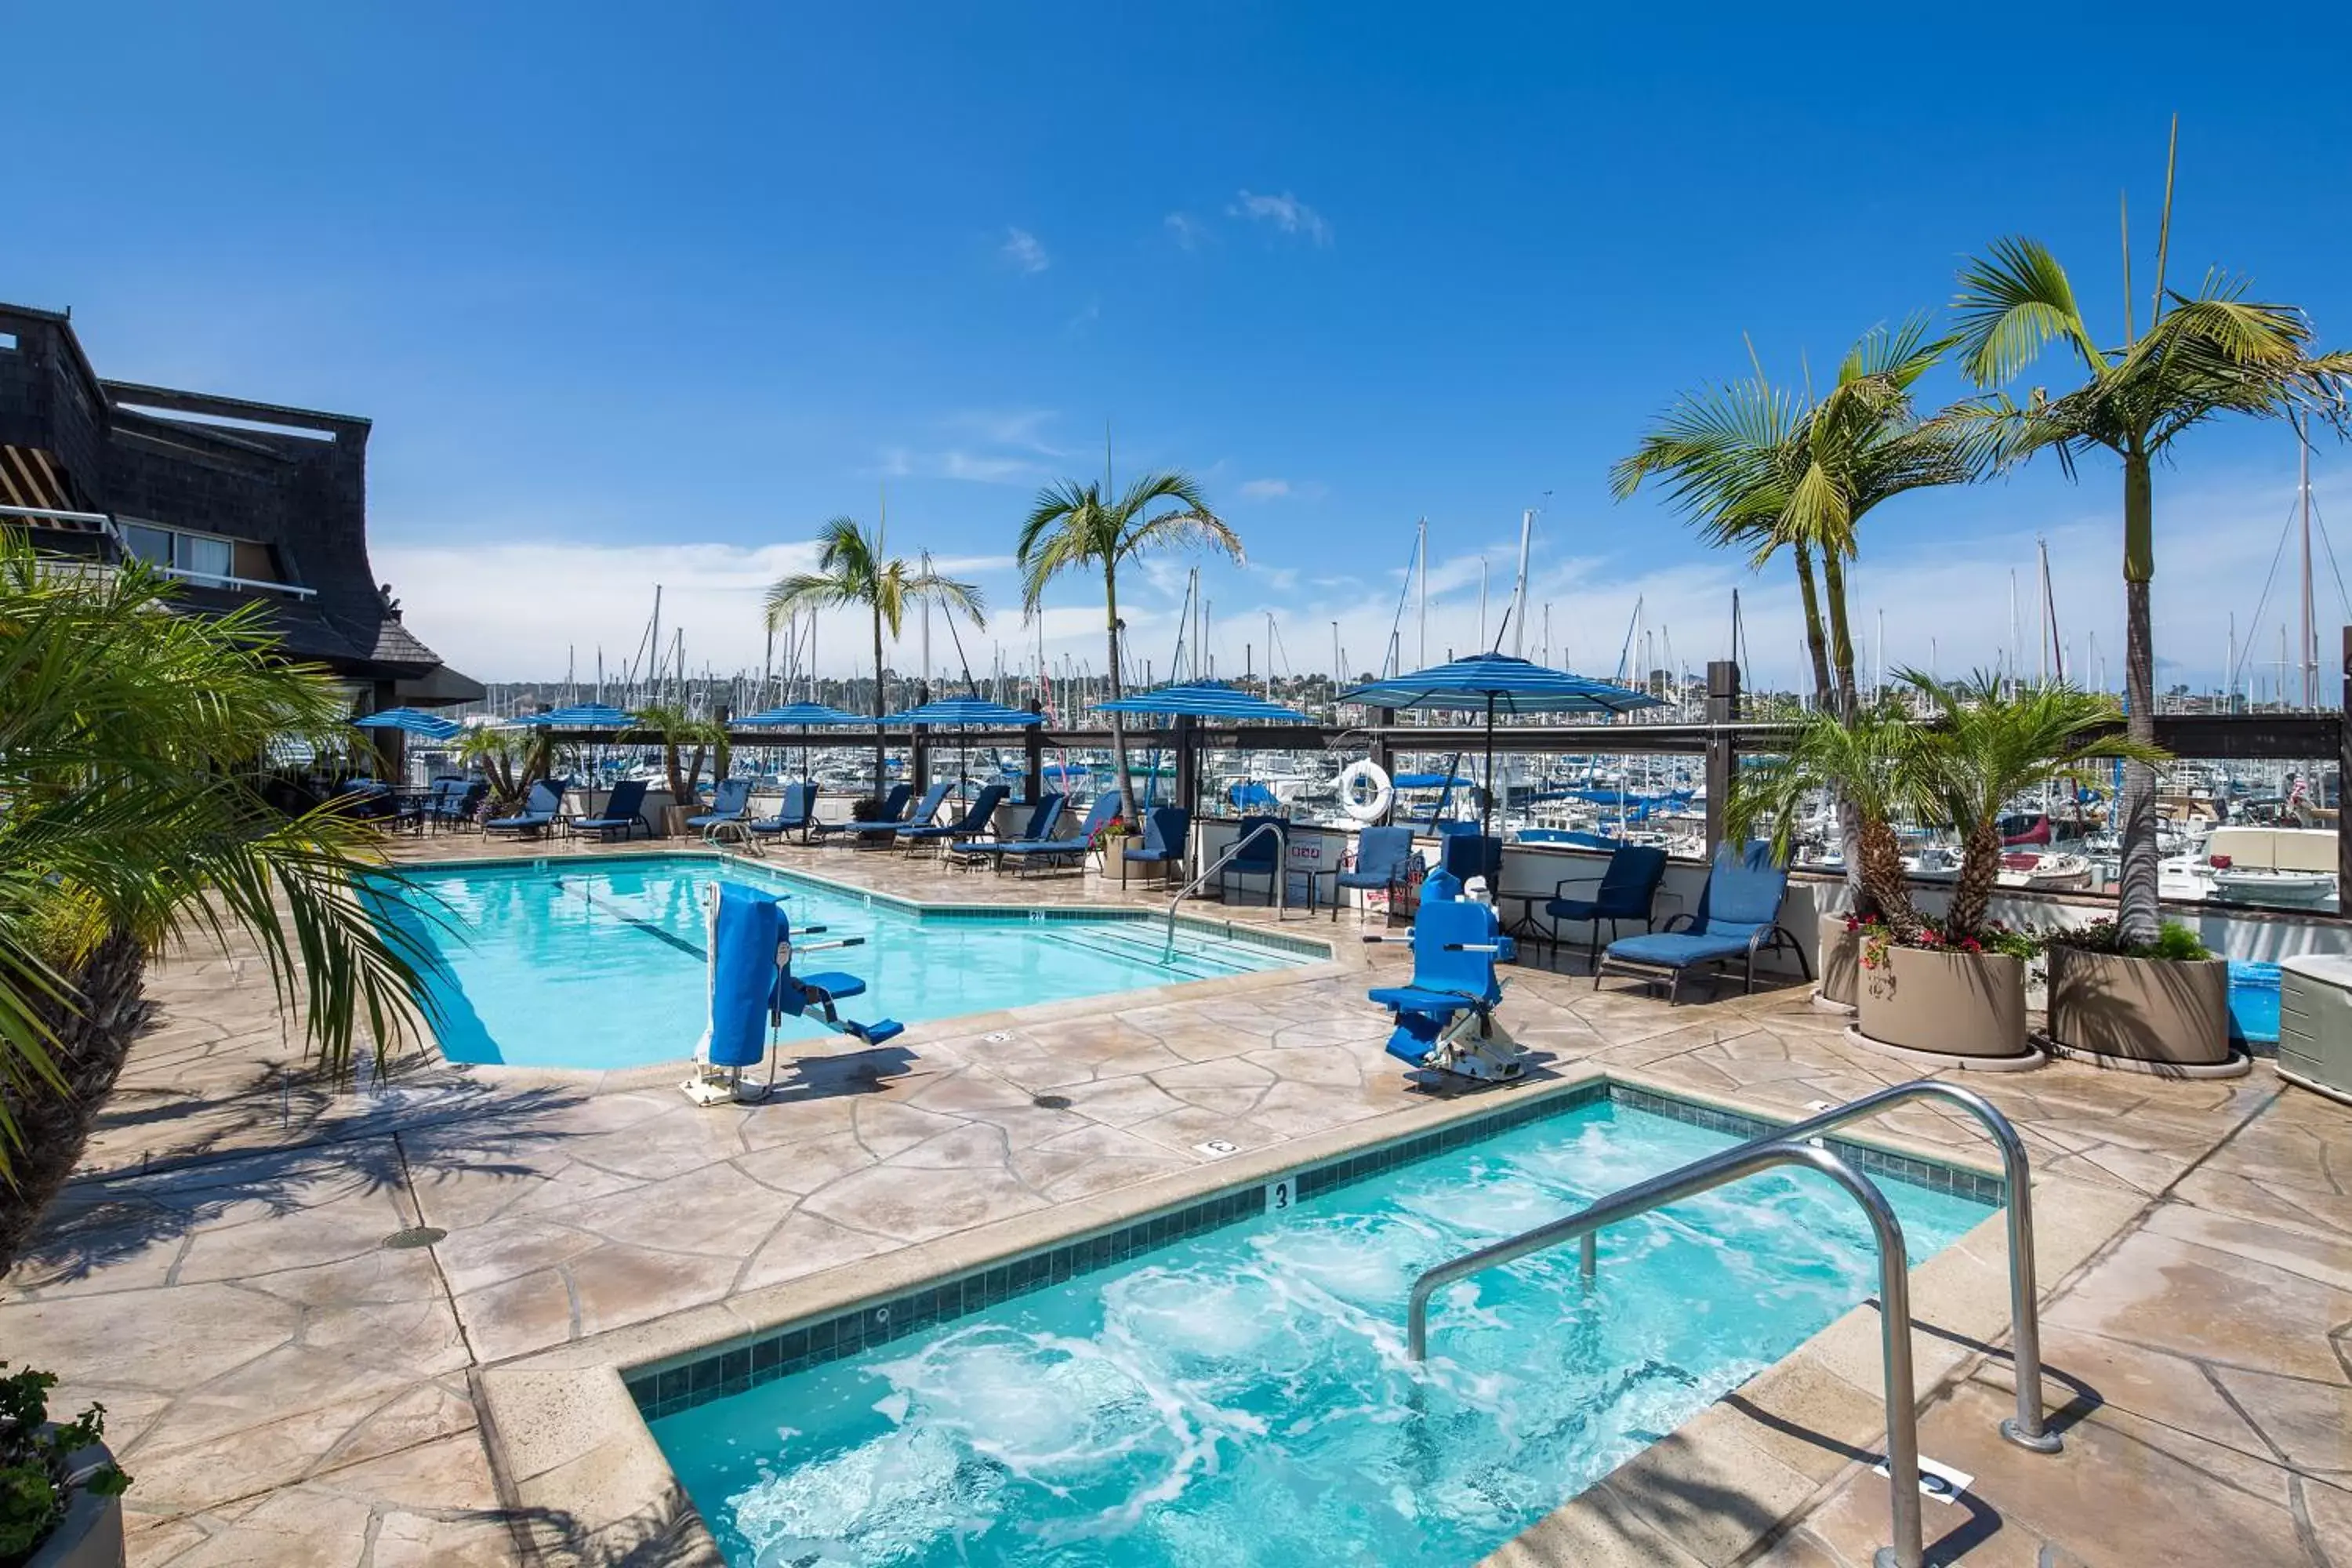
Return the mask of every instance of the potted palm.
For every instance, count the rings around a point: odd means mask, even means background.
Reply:
[[[0,1378],[0,1563],[12,1568],[121,1568],[126,1557],[120,1497],[131,1483],[102,1442],[104,1407],[94,1403],[72,1422],[50,1422],[47,1410],[47,1392],[57,1381],[52,1373],[26,1369]]]
[[[2155,760],[2163,754],[2121,736],[2119,710],[2110,700],[2057,682],[2006,687],[1986,677],[1952,684],[1908,670],[1901,677],[1933,711],[1914,762],[1919,788],[1938,805],[1941,822],[1960,836],[1962,859],[1949,903],[1940,921],[1922,921],[1907,931],[1882,923],[1864,929],[1857,1036],[1868,1044],[1925,1056],[1939,1065],[1987,1068],[2032,1067],[2043,1059],[2027,1037],[2025,968],[2039,948],[2034,939],[1989,918],[2001,863],[2000,820],[2011,800],[2051,784],[2077,784],[2093,759]]]
[[[654,704],[633,715],[637,726],[659,739],[665,775],[671,797],[660,815],[663,836],[678,837],[686,835],[685,820],[698,809],[697,792],[706,760],[727,742],[724,728],[713,721],[690,716],[682,704]]]
[[[1742,770],[1727,806],[1726,829],[1735,842],[1766,835],[1780,864],[1788,862],[1797,827],[1811,805],[1825,795],[1844,803],[1854,826],[1855,855],[1848,869],[1854,893],[1851,911],[1824,911],[1820,917],[1818,995],[1822,1002],[1851,1010],[1856,1005],[1860,932],[1866,926],[1884,926],[1911,940],[1923,923],[1912,902],[1895,822],[1931,806],[1921,763],[1923,736],[1907,708],[1885,700],[1846,717],[1817,710],[1803,719],[1788,751]]]
[[[2228,963],[2209,951],[2196,933],[2178,922],[2165,921],[2153,942],[2129,942],[2114,920],[2103,920],[2085,928],[2053,932],[2048,939],[2048,1037],[2060,1053],[2081,1060],[2167,1076],[2232,1078],[2251,1070],[2251,1058],[2231,1051]]]

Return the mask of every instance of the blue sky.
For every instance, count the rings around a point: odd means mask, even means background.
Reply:
[[[871,517],[887,485],[894,543],[963,561],[1003,611],[977,642],[1029,645],[1005,557],[1040,481],[1099,472],[1108,422],[1119,473],[1181,464],[1249,541],[1252,568],[1209,570],[1220,674],[1264,664],[1265,614],[1280,615],[1289,668],[1325,668],[1336,618],[1355,667],[1380,661],[1416,517],[1429,517],[1439,584],[1431,654],[1475,641],[1479,554],[1506,593],[1521,508],[1540,504],[1534,601],[1551,604],[1555,658],[1607,673],[1637,596],[1685,666],[1723,652],[1731,586],[1743,585],[1761,675],[1785,684],[1798,663],[1792,586],[1704,550],[1651,499],[1612,502],[1605,471],[1677,390],[1745,369],[1744,332],[1779,374],[1827,364],[1864,329],[1948,300],[1958,260],[2001,233],[2030,232],[2056,247],[2103,324],[2120,331],[2116,197],[2131,193],[2144,316],[2168,112],[2183,116],[2172,279],[2222,262],[2311,312],[2326,344],[2352,345],[2352,100],[2189,65],[2210,11],[2073,23],[2053,13],[2029,39],[1976,47],[1949,13],[1507,12],[1204,6],[517,8],[499,14],[320,6],[47,8],[11,18],[12,55],[56,62],[11,80],[14,235],[0,257],[0,299],[71,308],[101,373],[371,416],[373,552],[422,633],[461,668],[489,678],[559,673],[566,647],[623,658],[661,580],[698,665],[758,662],[757,590],[830,515]],[[1898,500],[1869,521],[1854,591],[1868,656],[1884,609],[1886,662],[1990,662],[2008,638],[2008,579],[2047,532],[2077,664],[2121,649],[2113,470],[2094,463],[2075,487],[2052,468],[1970,491]],[[2172,679],[2215,680],[2231,614],[2250,622],[2294,483],[2291,439],[2275,426],[2200,431],[2158,480],[2158,643]],[[1171,561],[1129,599],[1136,651],[1164,670],[1184,561]],[[1047,651],[1101,662],[1097,594],[1073,583],[1051,600]],[[2319,496],[2352,545],[2351,450],[2319,448]],[[2292,45],[2315,69],[2352,44],[2352,22],[2310,14]],[[822,662],[842,668],[857,643],[844,627],[822,635]],[[2272,662],[2284,590],[2273,587],[2256,641]],[[2323,562],[2322,622],[2342,605]]]

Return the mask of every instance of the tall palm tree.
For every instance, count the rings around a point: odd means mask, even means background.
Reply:
[[[287,1011],[300,1010],[309,1039],[331,1068],[345,1068],[363,1034],[383,1053],[405,1037],[415,949],[380,932],[355,891],[377,857],[374,829],[330,804],[290,816],[278,808],[265,758],[289,739],[332,756],[349,746],[349,700],[325,672],[289,663],[276,647],[258,604],[218,618],[173,613],[174,587],[135,563],[103,575],[51,572],[13,530],[0,530],[0,1184],[29,1201],[63,1174],[121,1060],[82,1058],[91,1033],[74,1025],[96,1001],[80,994],[95,954],[247,933]],[[0,1253],[12,1233],[0,1214]]]
[[[1964,369],[1989,394],[1963,410],[2004,467],[2052,450],[2071,479],[2081,458],[2101,449],[2118,458],[2123,477],[2123,568],[2126,591],[2126,712],[2132,740],[2154,747],[2155,670],[2151,620],[2153,467],[2179,435],[2221,414],[2281,416],[2309,409],[2341,423],[2345,396],[2352,387],[2352,353],[2310,353],[2315,331],[2296,308],[2249,300],[2245,280],[2210,270],[2189,293],[2166,289],[2162,275],[2172,189],[2169,171],[2150,321],[2144,334],[2134,329],[2126,249],[2123,343],[2102,348],[2076,300],[2065,271],[2047,247],[2027,237],[2004,237],[1962,268],[1954,308]],[[2121,806],[2122,867],[2117,924],[2125,941],[2153,942],[2160,929],[2154,771],[2145,762],[2126,762]],[[2020,404],[2002,392],[2053,338],[2066,344],[2085,380],[2056,398],[2037,387]]]
[[[884,556],[880,531],[869,536],[858,522],[846,516],[831,520],[820,533],[820,551],[816,572],[786,575],[771,586],[766,598],[766,619],[772,630],[792,614],[829,605],[863,606],[872,616],[876,717],[875,795],[883,795],[887,752],[878,721],[888,710],[883,676],[886,630],[894,638],[900,633],[907,608],[929,600],[970,616],[976,625],[984,625],[984,602],[978,585],[940,574],[927,561],[912,565],[904,558]]]
[[[1612,487],[1622,500],[1654,475],[1667,481],[1669,505],[1693,521],[1712,543],[1747,547],[1759,569],[1785,548],[1795,559],[1819,702],[1843,714],[1856,711],[1859,699],[1844,574],[1863,516],[1888,499],[1919,488],[1969,482],[1986,461],[1974,432],[1916,412],[1912,389],[1949,344],[1929,337],[1924,317],[1865,332],[1846,353],[1827,393],[1800,396],[1771,384],[1759,367],[1751,377],[1681,397],[1612,473]],[[1822,574],[1818,597],[1812,572],[1816,557]]]
[[[1119,565],[1156,548],[1204,545],[1222,551],[1238,563],[1246,559],[1240,536],[1211,510],[1195,482],[1182,472],[1166,471],[1144,474],[1114,500],[1106,498],[1104,485],[1069,480],[1042,489],[1019,535],[1015,555],[1022,571],[1024,614],[1036,615],[1046,585],[1066,570],[1100,569],[1106,598],[1110,695],[1115,701],[1121,693],[1121,623],[1117,597]],[[1126,751],[1123,714],[1111,713],[1116,784],[1131,811],[1135,801]]]
[[[2118,759],[2145,767],[2168,760],[2164,752],[2116,732],[2117,710],[2111,699],[2057,682],[2007,687],[1987,675],[1950,683],[1908,668],[1898,677],[1927,700],[1935,722],[1925,732],[1916,764],[1923,786],[1941,803],[1942,813],[1961,837],[1962,861],[1944,922],[1944,936],[1952,942],[1979,936],[2000,867],[2003,844],[1999,824],[2013,798],[2051,783],[2079,785],[2091,780],[2090,762]]]

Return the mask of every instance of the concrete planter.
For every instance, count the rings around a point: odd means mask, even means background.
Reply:
[[[2213,1067],[2230,1062],[2227,961],[2221,959],[2188,962],[2120,956],[2053,944],[2048,952],[2049,984],[2048,1024],[2051,1039],[2066,1050],[2162,1067]]]
[[[125,1568],[126,1552],[120,1496],[100,1497],[78,1489],[72,1493],[66,1514],[51,1535],[36,1548],[26,1563],[26,1568]],[[71,1472],[79,1478],[112,1460],[110,1453],[101,1445],[80,1450],[72,1460]]]
[[[1955,952],[1889,945],[1883,963],[1860,973],[1858,1033],[1865,1041],[1954,1061],[2020,1061],[2038,1058],[2026,1039],[2025,961],[2003,954]]]
[[[1857,1006],[1860,968],[1860,934],[1848,930],[1846,917],[1842,913],[1824,913],[1818,918],[1817,962],[1820,978],[1816,993],[1818,1001],[1851,1011]]]

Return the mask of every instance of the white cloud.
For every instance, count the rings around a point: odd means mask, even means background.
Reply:
[[[1289,481],[1277,478],[1267,478],[1245,481],[1239,488],[1240,493],[1246,498],[1255,500],[1269,500],[1288,497],[1294,492]]]
[[[1228,210],[1230,215],[1269,224],[1283,234],[1304,237],[1318,247],[1327,247],[1332,243],[1331,226],[1318,212],[1287,191],[1278,195],[1258,195],[1243,188]]]
[[[1184,211],[1170,212],[1163,219],[1163,227],[1180,247],[1189,251],[1199,249],[1209,237],[1209,228]]]
[[[1051,259],[1045,247],[1033,233],[1013,226],[1006,230],[1007,237],[1000,249],[1000,255],[1025,276],[1043,272],[1050,267]]]
[[[1041,409],[1018,409],[1011,410],[966,410],[950,414],[940,423],[948,430],[967,434],[984,444],[1026,447],[1045,456],[1059,456],[1060,451],[1042,439],[1044,429],[1055,416],[1055,411]]]

